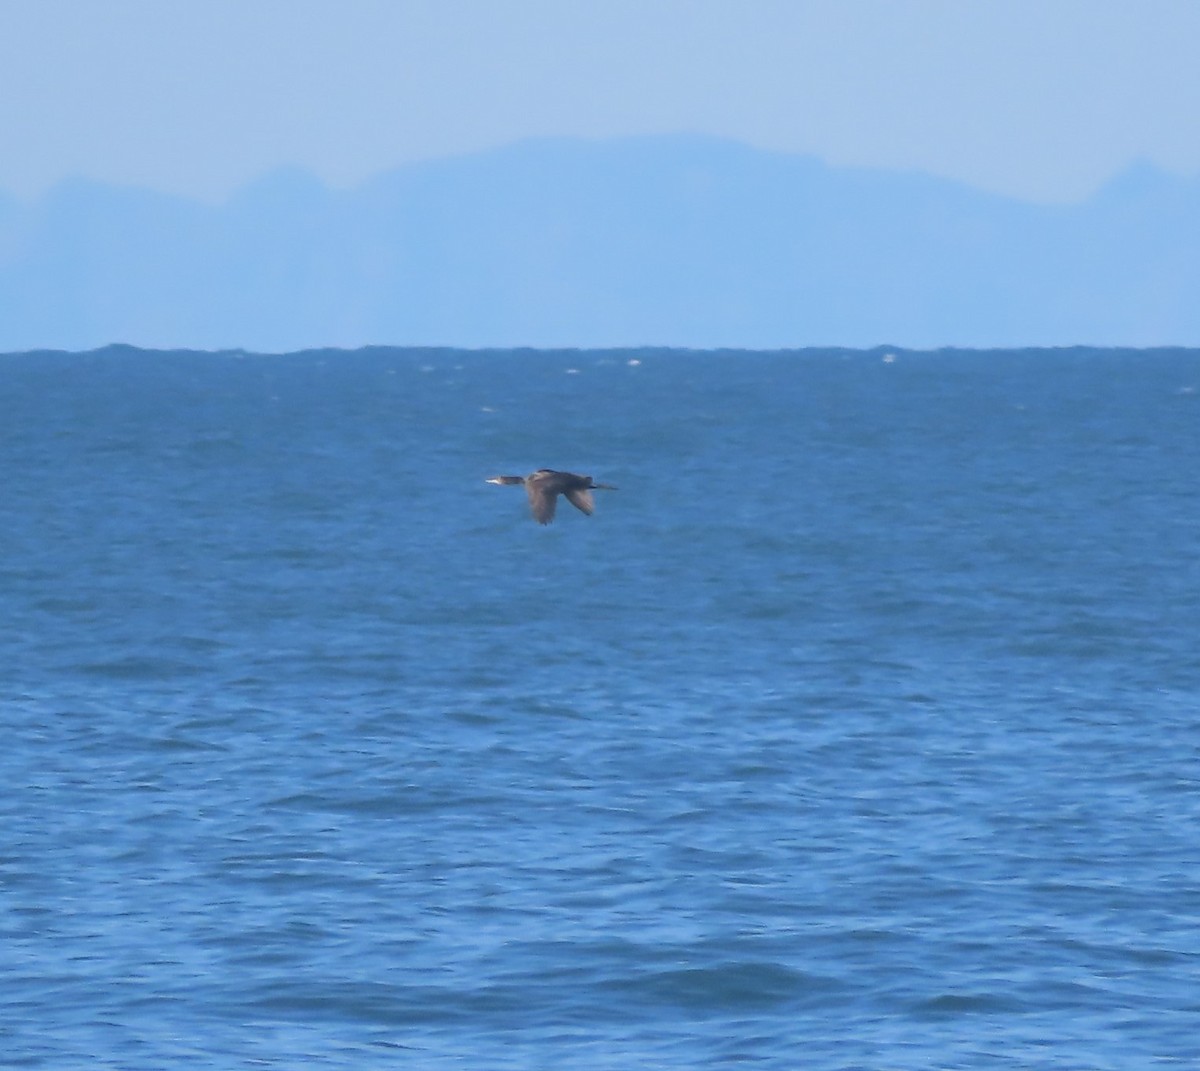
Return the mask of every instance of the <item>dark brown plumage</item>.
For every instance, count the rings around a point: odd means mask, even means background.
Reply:
[[[528,476],[498,476],[490,478],[485,482],[501,485],[523,485],[526,490],[534,518],[541,524],[549,524],[554,518],[558,495],[562,493],[577,509],[590,516],[595,508],[591,491],[598,489],[617,489],[611,485],[598,484],[589,476],[541,468]]]

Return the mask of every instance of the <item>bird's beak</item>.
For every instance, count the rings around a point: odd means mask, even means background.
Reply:
[[[501,484],[502,482],[499,477],[491,477],[493,478],[488,478],[484,481],[490,484]]]
[[[615,490],[620,489],[613,485],[601,484],[594,484],[593,489],[606,489]]]

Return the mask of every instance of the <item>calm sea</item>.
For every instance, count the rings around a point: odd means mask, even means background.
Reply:
[[[159,1071],[163,1068],[791,1069],[1133,1069],[1200,1066],[1200,352],[792,353],[361,351],[262,356],[109,351],[0,357],[0,725],[0,1065]],[[489,486],[484,477],[548,466],[615,483],[589,519],[564,503],[550,528],[533,523],[521,489]]]

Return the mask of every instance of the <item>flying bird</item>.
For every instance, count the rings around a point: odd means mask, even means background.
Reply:
[[[540,469],[525,477],[508,475],[489,478],[486,482],[499,485],[524,485],[534,518],[541,524],[549,524],[554,518],[558,495],[563,494],[571,504],[587,515],[591,515],[595,507],[591,491],[599,489],[618,489],[610,485],[595,483],[591,476],[545,469]]]

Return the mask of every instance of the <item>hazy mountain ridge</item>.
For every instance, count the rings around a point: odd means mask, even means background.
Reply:
[[[89,348],[116,340],[145,346],[282,350],[331,345],[662,345],[775,347],[821,345],[987,346],[1096,344],[1151,345],[1200,342],[1200,184],[1139,165],[1079,205],[1041,207],[921,175],[826,166],[811,158],[761,152],[733,143],[694,136],[593,142],[552,140],[404,167],[349,191],[330,190],[306,173],[286,169],[253,182],[221,206],[83,181],[69,181],[31,205],[0,197],[0,349]]]

